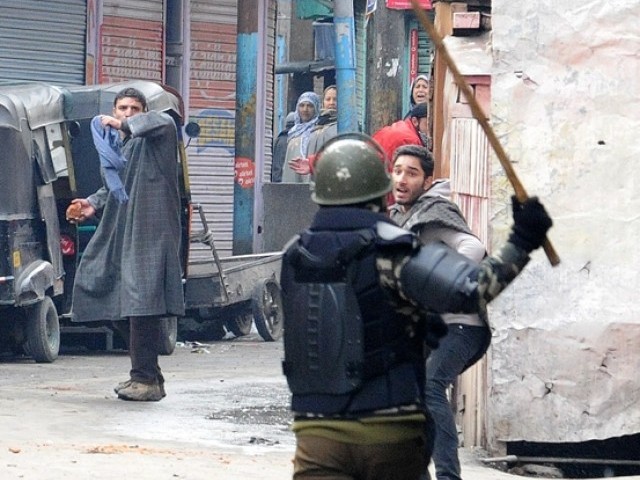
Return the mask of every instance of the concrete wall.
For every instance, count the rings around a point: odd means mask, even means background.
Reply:
[[[295,235],[308,228],[319,206],[311,202],[309,184],[281,183],[265,183],[262,190],[264,201],[264,230],[263,235],[264,243],[263,252],[279,251]]]
[[[490,442],[517,440],[549,442],[574,442],[640,433],[640,311],[638,289],[640,285],[640,169],[637,162],[640,157],[640,35],[638,29],[640,5],[636,0],[597,1],[581,0],[522,2],[494,0],[492,5],[493,57],[491,118],[495,129],[530,195],[540,195],[555,221],[549,236],[563,262],[554,269],[539,251],[522,274],[491,307],[491,318],[495,330],[489,365],[488,424]],[[495,158],[492,164],[492,246],[502,244],[511,223],[508,203],[511,190]]]

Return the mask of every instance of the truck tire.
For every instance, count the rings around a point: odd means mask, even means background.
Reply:
[[[261,337],[266,341],[276,341],[281,337],[283,329],[284,318],[282,304],[280,287],[276,280],[269,278],[258,282],[253,293],[252,302],[253,315],[256,328]]]
[[[245,336],[250,333],[253,321],[252,312],[240,311],[232,315],[232,317],[225,322],[225,327],[230,331],[237,337]]]
[[[37,363],[50,363],[57,359],[60,346],[60,330],[59,319],[57,311],[53,301],[50,297],[46,296],[43,300],[33,305],[25,307],[27,340],[25,349]]]

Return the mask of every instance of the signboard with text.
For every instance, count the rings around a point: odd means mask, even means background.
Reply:
[[[418,29],[411,29],[409,38],[410,38],[409,70],[409,83],[412,84],[418,74],[419,64],[418,39]]]
[[[255,165],[251,158],[237,157],[235,159],[235,166],[234,170],[235,183],[243,189],[253,188],[255,183]]]
[[[413,7],[411,0],[386,0],[386,4],[387,8],[401,10],[412,9]],[[419,6],[424,9],[431,10],[432,8],[432,4],[431,0],[418,0]]]

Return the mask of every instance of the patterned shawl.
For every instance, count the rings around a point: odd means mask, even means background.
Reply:
[[[320,109],[320,99],[318,95],[310,91],[308,92],[304,92],[298,99],[294,116],[295,122],[293,127],[289,130],[288,137],[289,140],[296,137],[301,136],[301,144],[300,148],[302,157],[306,157],[308,148],[309,138],[311,131],[317,122]],[[301,120],[298,109],[301,103],[305,102],[310,103],[314,106],[314,117],[307,122],[301,122]]]

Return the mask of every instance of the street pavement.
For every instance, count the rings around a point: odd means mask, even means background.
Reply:
[[[0,480],[114,479],[161,480],[235,480],[248,478],[279,480],[291,478],[295,439],[290,431],[289,394],[280,367],[282,356],[282,342],[264,342],[255,332],[247,336],[204,344],[179,344],[174,353],[159,360],[166,379],[167,397],[156,404],[119,401],[112,389],[118,382],[127,378],[129,359],[126,352],[67,351],[51,364],[36,364],[28,358],[0,357]],[[494,480],[513,480],[519,477],[485,466],[479,460],[479,450],[461,449],[464,479]]]

